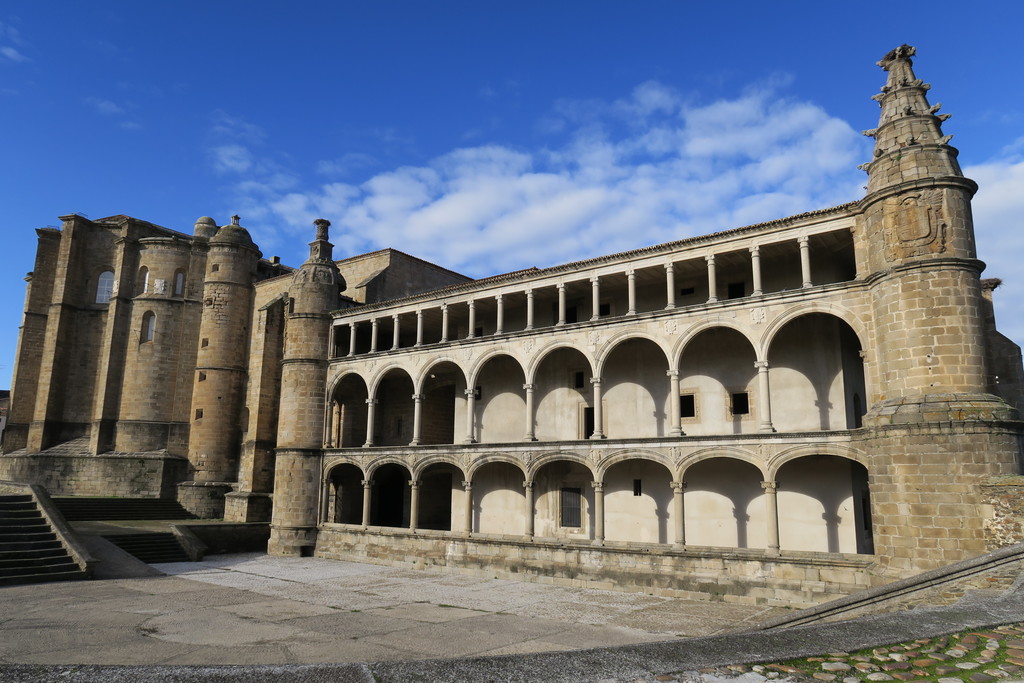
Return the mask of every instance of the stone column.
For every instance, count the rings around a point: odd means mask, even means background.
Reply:
[[[422,310],[417,310],[416,313],[417,324],[416,331],[416,339],[415,346],[419,347],[423,345],[424,329],[424,315]]]
[[[355,355],[356,347],[356,341],[357,323],[353,322],[349,324],[350,330],[350,339],[348,355],[353,356]]]
[[[590,280],[592,287],[592,315],[591,320],[596,322],[600,317],[600,281],[599,276],[592,276]]]
[[[527,301],[526,316],[526,328],[524,329],[530,330],[534,329],[534,294],[532,289],[525,291]]]
[[[707,273],[709,293],[708,303],[718,302],[717,291],[716,264],[714,255],[709,255],[705,257],[707,265]]]
[[[473,532],[472,527],[473,500],[472,491],[472,481],[463,481],[463,487],[465,491],[464,501],[464,528],[467,536],[471,536]]]
[[[634,269],[626,272],[628,289],[627,288],[628,298],[628,306],[627,315],[636,315],[636,277]]]
[[[415,394],[412,396],[414,403],[413,432],[412,440],[409,444],[413,446],[419,445],[421,441],[421,431],[422,427],[421,423],[422,409],[424,398],[424,394]]]
[[[779,531],[777,496],[777,483],[773,481],[762,481],[761,485],[765,492],[767,532],[768,543],[767,552],[768,556],[777,556],[780,554]]]
[[[400,339],[400,316],[397,314],[393,314],[393,341],[391,349],[395,350],[399,349]]]
[[[603,426],[603,407],[602,402],[601,377],[592,377],[591,382],[593,386],[594,416],[594,431],[590,438],[593,439],[604,439]]]
[[[372,447],[374,444],[373,436],[374,432],[374,426],[375,406],[377,403],[377,399],[371,398],[366,399],[367,409],[367,427],[366,442],[364,443],[364,447]]]
[[[500,294],[495,296],[496,306],[497,311],[496,314],[496,324],[495,335],[500,335],[503,333],[504,317],[504,308],[503,295]]]
[[[684,492],[686,484],[680,481],[672,481],[671,485],[673,492],[674,542],[674,546],[678,548],[685,548],[685,525]]]
[[[476,318],[475,300],[470,300],[468,303],[468,329],[467,338],[471,339],[475,337]]]
[[[765,360],[756,361],[754,365],[758,372],[758,394],[759,432],[770,433],[775,432],[772,421],[770,388],[769,375],[769,362]]]
[[[604,545],[605,534],[604,505],[604,486],[603,482],[595,481],[590,483],[594,490],[594,500],[595,510],[594,518],[595,522],[594,537],[593,545]]]
[[[463,443],[470,444],[475,442],[474,434],[475,404],[475,389],[469,388],[464,391],[467,399],[466,418],[466,435]]]
[[[532,442],[536,440],[534,428],[534,394],[535,384],[524,384],[523,389],[525,390],[526,406],[526,428],[524,440]]]
[[[525,506],[525,535],[528,540],[532,540],[534,536],[534,482],[531,480],[524,480]]]
[[[562,283],[557,284],[558,298],[558,319],[556,323],[558,325],[562,325],[566,324],[566,285]]]
[[[666,263],[664,266],[666,274],[666,309],[674,309],[676,306],[676,288],[674,276],[674,263]]]
[[[752,296],[760,296],[763,294],[762,277],[759,246],[754,246],[749,249],[751,256],[752,277],[753,287]]]
[[[368,528],[370,524],[372,485],[372,480],[362,480],[363,490],[362,523],[364,529]]]
[[[441,342],[445,343],[449,341],[449,322],[448,303],[441,303],[442,321]]]
[[[377,352],[378,348],[378,339],[379,323],[376,318],[371,321],[371,345],[370,352],[373,353]]]
[[[319,519],[320,523],[334,523],[334,515],[331,515],[331,486],[329,478],[325,478],[322,483],[321,491],[320,510],[320,515]]]
[[[667,374],[670,380],[670,421],[669,436],[679,436],[684,435],[681,426],[680,403],[680,385],[679,374],[677,370],[668,370]]]
[[[410,492],[410,519],[409,528],[411,532],[415,532],[418,525],[418,517],[419,499],[420,483],[418,480],[409,480]]]
[[[807,288],[813,286],[811,275],[811,266],[810,259],[809,240],[807,236],[802,236],[798,238],[800,254],[802,287]]]

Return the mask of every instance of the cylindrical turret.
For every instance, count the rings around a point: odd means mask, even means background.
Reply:
[[[890,52],[878,65],[888,72],[886,85],[876,97],[882,109],[878,128],[864,133],[875,138],[874,160],[865,166],[869,175],[868,194],[863,201],[865,233],[878,339],[876,347],[887,351],[877,359],[881,382],[869,421],[889,422],[889,406],[923,401],[922,396],[944,394],[984,394],[987,389],[985,346],[979,276],[984,265],[976,259],[970,202],[977,185],[962,175],[949,137],[942,134],[941,123],[947,116],[937,116],[938,105],[930,107],[925,94],[930,87],[914,76],[911,59],[915,49],[905,45]]]
[[[275,468],[274,505],[269,552],[281,555],[298,555],[315,547],[319,483],[319,457],[322,453],[327,364],[331,311],[339,306],[339,293],[346,286],[332,258],[333,245],[328,241],[329,222],[320,218],[313,223],[317,229],[315,240],[310,243],[310,257],[294,274],[289,294],[290,298],[282,372],[279,420]]]
[[[244,401],[246,362],[248,348],[253,276],[256,263],[261,255],[245,229],[238,224],[238,216],[233,216],[231,225],[221,227],[210,240],[202,298],[203,310],[200,325],[199,344],[192,398],[192,418],[189,439],[189,460],[193,469],[195,482],[232,482],[236,476],[240,429],[240,416]]]
[[[120,405],[120,420],[116,435],[115,450],[126,452],[155,450],[165,448],[174,450],[168,442],[169,428],[173,421],[178,389],[178,370],[182,348],[184,291],[191,255],[191,245],[186,239],[175,237],[151,237],[139,240],[140,253],[139,268],[135,277],[131,309],[130,337],[126,346],[126,361]]]

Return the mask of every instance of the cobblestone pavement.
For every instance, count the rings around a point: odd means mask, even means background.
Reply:
[[[803,681],[819,681],[839,683],[853,683],[887,681],[954,683],[1018,683],[1024,680],[1024,622],[982,630],[972,630],[962,633],[849,652],[825,653],[821,656],[773,663],[747,665],[741,664],[634,680],[638,683],[670,681],[702,682],[758,683],[771,680],[780,683]]]

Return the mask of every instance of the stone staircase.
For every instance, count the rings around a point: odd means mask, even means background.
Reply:
[[[67,521],[134,520],[187,520],[197,518],[183,508],[176,500],[145,498],[64,497],[52,497],[55,505]]]
[[[182,548],[176,536],[169,532],[145,532],[132,534],[110,534],[102,537],[147,564],[171,562],[188,562],[192,560]]]
[[[42,513],[32,495],[0,495],[0,586],[68,580],[78,580],[88,578],[88,573],[82,569],[61,542],[56,531]]]

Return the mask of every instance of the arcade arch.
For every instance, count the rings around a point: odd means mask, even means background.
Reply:
[[[859,428],[866,409],[865,379],[860,341],[851,326],[840,318],[831,314],[814,312],[794,318],[778,329],[769,342],[767,357],[770,369],[771,387],[772,421],[777,431],[818,431]]]

